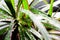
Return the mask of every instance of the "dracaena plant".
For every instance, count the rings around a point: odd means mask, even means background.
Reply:
[[[33,25],[32,21],[31,20],[28,15],[24,14],[20,11],[21,9],[19,8],[22,8],[28,10],[29,10],[29,8],[27,0],[18,0],[18,4],[16,6],[15,4],[15,0],[2,0],[0,3],[1,3],[0,12],[1,17],[0,18],[0,24],[1,22],[0,27],[0,35],[2,35],[1,38],[0,36],[0,40],[35,40],[35,39],[31,32],[28,31],[28,29],[30,29]],[[2,36],[4,37],[2,38],[1,39]]]
[[[0,40],[3,40],[4,39],[4,40],[26,40],[26,39],[29,39],[30,40],[30,39],[32,40],[34,38],[32,38],[33,37],[32,34],[30,32],[28,32],[28,29],[30,29],[30,27],[32,26],[32,22],[28,16],[24,14],[20,11],[21,6],[25,6],[23,7],[24,9],[28,9],[28,3],[27,3],[27,0],[18,0],[18,4],[17,4],[17,7],[15,6],[15,0],[2,0],[1,3],[2,6],[0,7],[0,15],[1,15],[0,22],[2,24],[0,25],[0,35],[3,35],[4,34],[5,36],[2,38]],[[3,7],[1,8],[1,7]],[[27,36],[25,37],[25,36]],[[4,4],[3,4],[4,3]],[[27,18],[27,19],[26,18]],[[31,37],[30,37],[31,36]]]
[[[40,10],[30,7],[30,5],[28,5],[28,0],[18,0],[17,4],[15,4],[15,0],[3,0],[0,2],[0,40],[52,40],[52,37],[53,39],[59,40],[60,38],[58,38],[58,36],[49,33],[53,33],[46,30],[46,28],[53,29],[53,30],[57,30],[60,31],[60,24],[59,21],[56,20],[54,18],[49,17],[47,14],[44,13],[44,12],[41,12]],[[31,6],[34,6],[35,4],[34,5],[31,5]],[[51,21],[53,21],[51,22]],[[45,27],[47,27],[45,28]],[[51,9],[50,10],[51,10]],[[49,11],[50,12],[50,11]],[[50,15],[51,16],[51,15]],[[53,22],[53,23],[52,23]],[[58,33],[57,34],[58,34]]]

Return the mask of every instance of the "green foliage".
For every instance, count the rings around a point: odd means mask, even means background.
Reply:
[[[14,1],[8,0],[4,0],[10,10],[13,17],[16,18],[15,13],[15,11],[13,7],[14,7]],[[12,5],[12,3],[13,3],[13,4]]]
[[[50,17],[45,13],[37,9],[34,8],[32,8],[28,5],[28,0],[18,0],[18,4],[15,6],[15,0],[4,0],[5,3],[6,3],[6,5],[1,5],[4,6],[5,9],[0,8],[0,14],[1,16],[0,16],[0,22],[4,22],[2,24],[0,23],[0,35],[4,34],[4,33],[6,33],[4,40],[14,40],[15,39],[15,40],[18,40],[19,39],[19,40],[52,40],[52,37],[53,39],[57,39],[50,34],[49,31],[47,30],[49,28],[53,30],[57,30],[60,31],[60,24],[59,21],[56,20]],[[51,16],[52,15],[52,8],[53,6],[52,6],[53,5],[53,1],[51,1],[51,7],[50,6],[49,15]],[[14,38],[12,39],[12,36],[14,36]],[[49,22],[45,22],[45,20]],[[41,19],[41,17],[43,18]],[[7,27],[6,25],[8,25]],[[17,7],[15,8],[15,7]],[[4,15],[6,15],[4,16]],[[52,22],[54,22],[52,23]],[[58,40],[60,39],[60,38]],[[7,7],[6,6],[7,6]],[[30,8],[29,7],[30,7]],[[9,11],[10,10],[10,11]],[[51,21],[52,21],[52,22]],[[46,29],[47,28],[47,29]],[[17,38],[16,38],[17,37]]]

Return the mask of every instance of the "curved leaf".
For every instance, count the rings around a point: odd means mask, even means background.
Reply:
[[[36,17],[40,20],[42,19],[40,18],[41,16],[43,20],[44,19],[48,21],[48,23],[51,23],[49,24],[54,25],[52,26],[59,29],[56,30],[60,30],[60,23],[57,19],[56,21],[55,19],[50,17],[46,14],[37,9],[34,9],[34,7],[31,11],[36,14],[38,14],[38,17]]]

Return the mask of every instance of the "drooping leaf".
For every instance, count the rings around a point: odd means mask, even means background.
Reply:
[[[34,9],[30,10],[34,13],[39,15],[37,18],[39,18],[40,21],[42,19],[40,18],[41,16],[43,20],[44,19],[48,21],[48,23],[51,23],[49,24],[54,25],[52,26],[59,29],[56,30],[60,30],[60,22],[59,21],[54,19],[54,18],[49,17],[47,14],[42,12],[37,9],[32,8]],[[37,13],[35,13],[35,12],[36,12]],[[52,22],[53,22],[53,23],[52,24]]]
[[[45,30],[45,26],[41,23],[39,19],[37,19],[37,16],[28,10],[23,10],[23,9],[20,11],[24,12],[27,16],[28,14],[30,18],[39,29],[39,30],[43,36],[45,40],[51,40],[51,38],[50,38],[48,33],[46,29]],[[43,30],[42,31],[42,29],[43,29]]]
[[[47,23],[42,22],[47,29],[59,30],[58,29],[58,28],[52,25],[47,22]]]

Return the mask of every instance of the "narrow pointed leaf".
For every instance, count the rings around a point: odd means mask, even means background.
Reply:
[[[15,10],[15,1],[13,0],[11,0],[12,5]]]
[[[18,3],[17,10],[18,12],[22,3],[22,0],[18,0]]]
[[[4,1],[5,0],[2,0],[0,3],[0,8],[4,10],[10,14],[11,16],[11,13],[9,9]]]
[[[10,10],[13,17],[16,18],[15,13],[15,11],[12,4],[13,2],[11,4],[11,0],[4,0]]]
[[[5,15],[13,17],[11,16],[13,15],[11,15],[6,11],[0,8],[0,14],[4,14]]]
[[[53,8],[53,6],[54,0],[51,0],[50,8],[48,12],[49,14],[48,15],[52,16]]]

